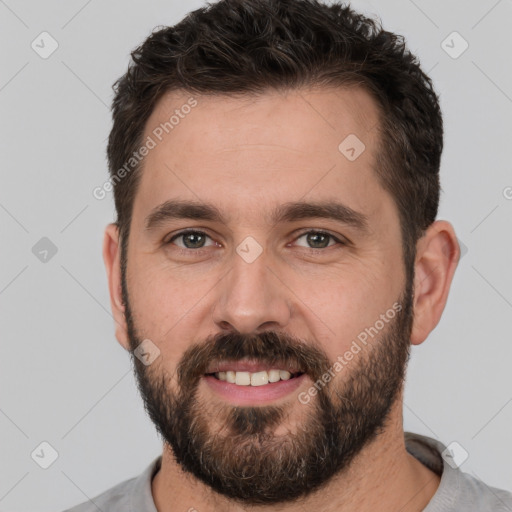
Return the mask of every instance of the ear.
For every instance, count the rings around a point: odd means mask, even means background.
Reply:
[[[460,256],[460,248],[453,227],[449,222],[440,220],[434,222],[427,230],[425,234],[418,242],[415,263],[414,296],[414,317],[411,335],[411,344],[416,345],[421,344],[438,324],[446,304],[450,287]]]
[[[106,269],[109,288],[111,307],[112,312],[115,323],[115,334],[118,341],[126,350],[130,351],[130,346],[125,316],[125,309],[122,298],[121,283],[120,252],[120,241],[118,228],[116,224],[112,223],[106,226],[104,237],[103,248],[103,258]]]

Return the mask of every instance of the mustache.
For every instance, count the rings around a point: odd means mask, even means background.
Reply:
[[[323,350],[294,336],[274,331],[267,331],[257,334],[245,334],[232,331],[228,333],[220,333],[210,336],[202,343],[194,345],[185,351],[177,368],[178,381],[183,385],[195,385],[204,374],[211,364],[223,361],[235,362],[243,359],[247,359],[271,366],[281,363],[287,363],[297,368],[308,375],[315,381],[327,371],[331,364],[328,357]]]

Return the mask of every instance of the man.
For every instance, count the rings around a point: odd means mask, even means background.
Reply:
[[[490,487],[447,463],[441,455],[446,446],[436,440],[402,431],[403,385],[411,344],[420,345],[440,321],[460,254],[453,226],[436,218],[439,199],[439,170],[443,141],[442,118],[434,88],[400,37],[383,30],[379,24],[338,3],[329,6],[310,0],[222,0],[188,15],[180,24],[156,31],[132,55],[133,63],[116,85],[108,156],[118,218],[105,231],[104,254],[118,342],[131,353],[145,407],[164,441],[163,452],[140,476],[120,484],[71,511],[311,511],[383,511],[512,510],[512,493]]]

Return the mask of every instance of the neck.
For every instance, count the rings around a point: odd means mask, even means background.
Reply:
[[[400,396],[392,408],[384,431],[363,448],[346,470],[335,476],[320,490],[294,503],[264,506],[244,506],[214,492],[207,486],[182,470],[181,466],[175,461],[172,451],[168,446],[164,445],[161,468],[152,481],[152,494],[158,512],[168,512],[179,510],[210,512],[240,512],[250,510],[256,512],[287,512],[309,510],[356,512],[372,512],[376,510],[383,512],[415,512],[422,511],[433,497],[439,485],[440,477],[426,467],[406,451],[404,437],[402,418],[402,401]]]

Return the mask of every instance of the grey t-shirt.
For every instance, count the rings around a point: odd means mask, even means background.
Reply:
[[[447,448],[440,442],[432,438],[413,433],[405,432],[405,442],[407,451],[429,468],[441,476],[440,484],[435,494],[423,512],[446,512],[450,511],[465,512],[512,512],[512,492],[491,487],[470,475],[452,467],[440,454]],[[118,484],[92,499],[63,512],[124,512],[157,512],[151,492],[151,480],[160,468],[161,456],[159,456],[137,477],[125,481]]]

